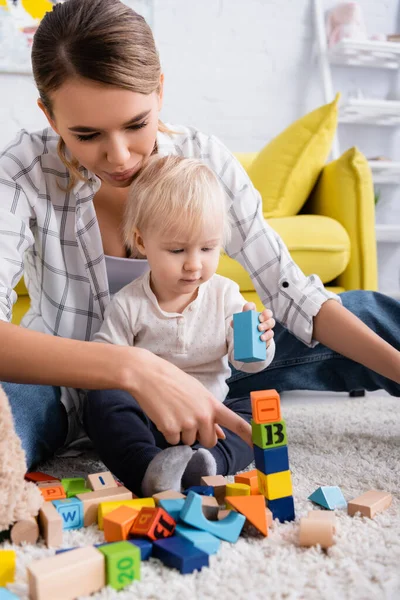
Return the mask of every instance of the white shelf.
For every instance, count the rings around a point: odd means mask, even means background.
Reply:
[[[396,243],[400,243],[400,225],[384,224],[376,224],[375,229],[377,242]]]
[[[373,178],[374,183],[379,184],[400,184],[400,162],[388,161],[372,160],[368,160],[372,172]]]
[[[339,107],[339,123],[348,123],[368,125],[393,126],[400,126],[400,101],[380,100],[376,99],[354,98],[350,98]]]
[[[328,56],[329,60],[332,64],[348,66],[398,69],[400,62],[400,43],[384,41],[343,39],[328,51]]]

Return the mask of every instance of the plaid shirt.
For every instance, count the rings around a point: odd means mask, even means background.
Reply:
[[[13,289],[23,274],[32,305],[23,319],[22,326],[53,335],[89,341],[99,329],[110,298],[104,253],[93,198],[101,184],[96,175],[83,171],[89,182],[78,181],[70,192],[63,191],[68,181],[68,172],[56,153],[58,137],[50,128],[32,134],[22,131],[0,156],[0,320],[11,321],[12,307],[17,298]],[[239,163],[219,140],[190,128],[169,126],[177,134],[158,133],[157,142],[159,155],[172,154],[202,159],[217,175],[227,195],[233,220],[232,238],[225,251],[247,270],[264,305],[272,309],[275,318],[306,344],[312,345],[313,318],[327,299],[339,297],[326,291],[317,275],[306,277],[293,261],[280,237],[264,220],[260,196]],[[84,393],[80,390],[62,388],[62,399],[69,416],[69,442],[79,435]]]

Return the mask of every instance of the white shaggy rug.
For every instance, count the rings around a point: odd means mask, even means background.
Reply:
[[[98,600],[129,599],[175,600],[180,598],[229,600],[233,598],[261,600],[295,599],[366,600],[400,599],[400,398],[367,396],[362,398],[307,404],[282,403],[283,415],[287,422],[289,452],[297,517],[304,516],[313,506],[306,498],[320,485],[339,485],[348,501],[371,488],[392,492],[394,499],[392,506],[373,520],[357,517],[351,518],[343,511],[337,511],[337,543],[325,553],[316,547],[308,549],[298,547],[298,522],[275,525],[268,538],[248,535],[240,538],[237,544],[222,543],[219,553],[210,557],[210,566],[198,573],[183,576],[154,559],[142,564],[142,579],[119,593],[108,587],[91,597]],[[59,459],[43,466],[43,470],[58,476],[80,476],[101,470],[102,466],[95,458],[87,456],[73,459]],[[27,599],[26,568],[30,561],[54,553],[41,544],[18,549],[16,582],[9,588],[21,598]],[[96,525],[86,529],[64,533],[64,546],[86,545],[104,540]],[[6,541],[0,547],[11,548]]]

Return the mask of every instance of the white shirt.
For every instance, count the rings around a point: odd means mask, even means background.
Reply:
[[[50,128],[31,134],[23,130],[0,155],[0,320],[11,321],[12,307],[17,298],[13,289],[23,274],[32,305],[22,321],[22,326],[53,335],[82,340],[90,340],[101,326],[110,297],[105,258],[93,198],[102,184],[95,175],[82,168],[88,182],[78,181],[70,192],[63,191],[69,180],[68,171],[57,155],[58,136]],[[175,135],[158,132],[157,138],[158,151],[161,156],[170,154],[201,159],[214,170],[228,198],[233,223],[231,240],[224,250],[247,270],[264,305],[272,310],[275,318],[306,344],[312,345],[313,318],[327,299],[339,297],[325,290],[318,276],[306,277],[294,262],[282,240],[263,218],[261,199],[241,165],[217,138],[202,133],[192,128],[168,125]],[[69,417],[68,442],[81,434],[81,418],[85,392],[63,387],[61,397]]]
[[[160,306],[150,286],[150,272],[147,272],[115,294],[112,300],[106,309],[103,324],[94,337],[93,341],[144,348],[175,365],[198,380],[223,403],[229,390],[226,380],[231,374],[228,359],[236,369],[251,373],[256,373],[266,368],[272,360],[275,352],[274,340],[267,349],[266,360],[252,363],[245,363],[234,360],[233,330],[230,324],[234,313],[241,312],[246,301],[240,293],[238,285],[230,279],[216,275],[200,286],[196,299],[187,306],[182,313],[172,313],[164,311]]]

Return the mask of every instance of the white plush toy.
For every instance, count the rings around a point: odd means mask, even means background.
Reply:
[[[368,38],[361,7],[357,2],[349,2],[347,3],[341,3],[337,5],[329,12],[327,20],[327,36],[329,49],[341,40],[345,38],[350,39],[365,40]]]

